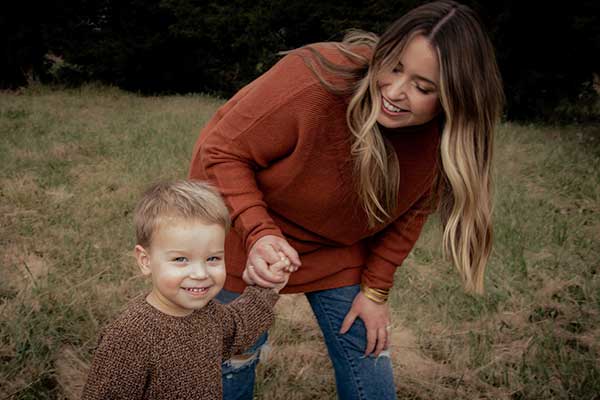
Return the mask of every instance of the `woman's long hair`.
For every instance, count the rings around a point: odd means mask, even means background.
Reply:
[[[376,122],[382,104],[376,78],[380,71],[395,67],[407,42],[416,35],[424,35],[437,52],[440,70],[439,98],[443,111],[441,118],[442,131],[439,157],[441,166],[435,188],[440,202],[439,207],[443,231],[443,248],[458,270],[468,291],[482,293],[484,284],[484,270],[492,248],[492,222],[491,167],[494,129],[501,115],[504,99],[502,85],[493,47],[477,16],[470,8],[452,1],[437,1],[417,7],[393,23],[381,37],[362,32],[351,32],[337,47],[355,66],[335,66],[311,46],[306,46],[316,57],[317,67],[306,57],[307,64],[330,91],[341,94],[352,92],[347,112],[347,122],[352,135],[352,151],[358,194],[371,226],[389,221],[397,207],[400,171],[396,153],[380,132]],[[337,85],[323,78],[323,69],[353,84],[343,86]],[[353,50],[358,45],[365,45],[373,49],[370,59]]]

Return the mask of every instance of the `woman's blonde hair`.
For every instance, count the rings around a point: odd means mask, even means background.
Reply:
[[[380,38],[371,33],[352,31],[342,42],[334,45],[355,65],[341,66],[333,64],[311,46],[304,46],[316,56],[304,59],[327,89],[338,94],[351,94],[346,120],[352,135],[352,151],[358,194],[371,226],[389,221],[397,208],[400,171],[396,153],[380,131],[376,122],[382,104],[376,79],[380,71],[395,67],[407,42],[416,35],[424,35],[437,52],[440,69],[439,99],[444,113],[439,117],[442,130],[440,149],[440,170],[434,187],[440,201],[439,207],[443,230],[443,249],[456,266],[468,291],[482,293],[484,285],[484,271],[492,246],[492,223],[491,166],[494,128],[501,115],[504,99],[502,84],[492,44],[476,14],[468,7],[452,1],[437,1],[415,8],[393,23]],[[323,77],[322,70],[331,72],[347,81],[347,85],[334,84]],[[372,54],[369,59],[356,51],[361,45],[371,47]]]

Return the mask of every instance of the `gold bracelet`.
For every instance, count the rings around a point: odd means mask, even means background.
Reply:
[[[370,291],[367,289],[368,290],[364,290],[363,293],[365,296],[366,297],[375,302],[381,304],[386,302],[387,301],[387,297],[384,297],[379,295],[374,292]]]
[[[371,288],[361,283],[361,292],[369,299],[377,303],[381,304],[387,302],[389,295],[390,290],[388,289]]]

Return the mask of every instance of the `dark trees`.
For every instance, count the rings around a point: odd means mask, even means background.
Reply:
[[[389,23],[409,9],[423,2],[419,0],[322,1],[316,0],[234,0],[226,1],[172,0],[58,0],[43,2],[23,0],[11,4],[10,11],[0,14],[0,46],[2,58],[0,65],[0,87],[7,88],[24,85],[29,77],[66,84],[78,84],[84,80],[96,80],[143,93],[205,92],[228,96],[269,68],[278,59],[277,52],[317,41],[341,40],[344,30],[354,27],[381,33]],[[600,51],[600,6],[593,0],[574,1],[568,4],[555,2],[500,0],[493,2],[463,0],[479,12],[495,43],[507,95],[507,117],[516,119],[533,118],[559,119],[567,113],[569,106],[582,107],[598,98],[592,75],[600,73],[598,58]]]

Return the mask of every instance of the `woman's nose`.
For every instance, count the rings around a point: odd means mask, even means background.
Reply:
[[[400,78],[391,82],[386,93],[388,98],[393,101],[398,100],[403,100],[406,96],[406,92],[408,80]]]

